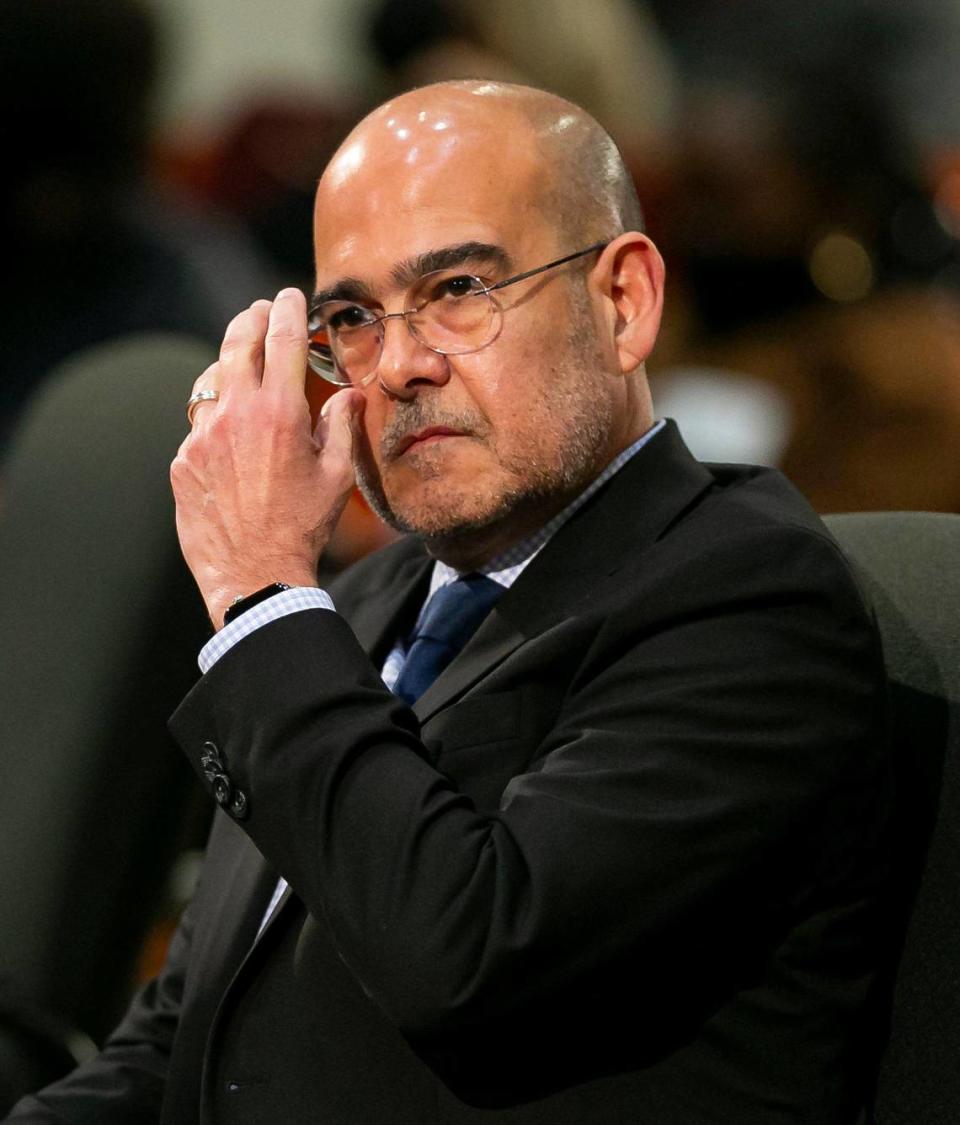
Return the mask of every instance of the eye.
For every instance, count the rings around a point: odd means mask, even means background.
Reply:
[[[485,288],[484,284],[479,278],[469,275],[447,275],[436,279],[429,291],[428,297],[429,301],[438,301],[461,298],[482,293]]]
[[[370,310],[358,305],[340,305],[327,311],[321,308],[320,313],[321,322],[329,333],[338,334],[361,328],[373,322],[376,318]]]
[[[312,368],[326,378],[335,369],[337,360],[334,354],[352,339],[351,334],[375,322],[377,318],[371,311],[363,306],[340,301],[331,301],[318,306],[311,312],[308,323],[308,337],[309,361]]]
[[[315,306],[308,319],[308,364],[313,371],[337,386],[348,386],[355,380],[364,381],[368,373],[378,361],[381,339],[377,327],[383,318],[365,306],[344,300],[330,300]]]

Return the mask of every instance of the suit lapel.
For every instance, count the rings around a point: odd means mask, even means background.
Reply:
[[[207,856],[215,859],[216,873],[206,877],[223,890],[210,903],[206,913],[212,923],[205,928],[208,942],[216,945],[216,951],[204,954],[204,961],[224,977],[221,983],[225,986],[252,946],[264,911],[277,881],[277,875],[242,830],[223,813],[217,810]]]
[[[426,595],[432,563],[422,546],[414,538],[402,542],[384,553],[381,564],[370,570],[359,583],[347,580],[342,585],[332,584],[331,593],[337,609],[349,622],[356,637],[379,670],[396,639],[408,632]]]

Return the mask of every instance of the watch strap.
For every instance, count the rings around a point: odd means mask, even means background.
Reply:
[[[224,613],[224,625],[229,624],[243,613],[278,593],[291,589],[291,585],[281,582],[273,582],[246,596],[239,596],[232,601]]]

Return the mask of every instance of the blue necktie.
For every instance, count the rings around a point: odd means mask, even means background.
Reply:
[[[478,573],[470,573],[438,589],[429,599],[421,623],[411,638],[403,666],[393,690],[410,705],[421,696],[464,646],[498,599],[505,591],[503,586]]]

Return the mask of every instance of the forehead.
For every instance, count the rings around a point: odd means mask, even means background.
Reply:
[[[407,98],[387,105],[364,121],[344,143],[322,177],[317,194],[314,229],[318,287],[345,275],[385,281],[398,263],[446,246],[473,241],[501,247],[516,261],[550,234],[540,201],[545,174],[532,131],[516,114],[455,99],[434,103]]]

